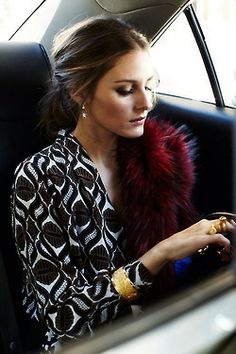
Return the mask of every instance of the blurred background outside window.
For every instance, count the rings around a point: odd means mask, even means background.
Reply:
[[[9,38],[17,29],[23,22],[37,7],[43,0],[0,0],[0,40],[8,40]]]
[[[156,69],[159,73],[161,79],[160,92],[192,99],[215,103],[205,68],[189,25],[185,16],[182,13],[177,19],[163,34],[153,46],[152,53]],[[236,107],[236,46],[234,42],[236,31],[236,0],[195,0],[193,3],[195,9],[201,26],[215,67],[222,91],[224,100],[227,106]]]
[[[236,47],[235,43],[236,27],[236,0],[199,0],[195,2],[195,8],[205,35],[206,39],[215,67],[221,87],[226,106],[227,105],[236,107]]]

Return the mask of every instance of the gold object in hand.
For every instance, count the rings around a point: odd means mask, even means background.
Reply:
[[[209,236],[210,235],[213,235],[217,233],[221,233],[226,231],[226,226],[227,218],[223,216],[221,216],[217,222],[211,225],[208,231]]]

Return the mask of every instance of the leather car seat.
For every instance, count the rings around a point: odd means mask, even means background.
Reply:
[[[0,46],[0,201],[1,205],[0,272],[0,354],[15,353],[19,354],[33,352],[37,339],[31,334],[33,326],[24,314],[21,292],[22,284],[22,266],[17,256],[11,224],[10,197],[14,171],[18,163],[28,156],[40,149],[43,145],[39,130],[37,126],[39,115],[38,104],[50,84],[51,70],[49,59],[42,45],[38,43],[2,42]],[[34,331],[40,333],[39,328]]]

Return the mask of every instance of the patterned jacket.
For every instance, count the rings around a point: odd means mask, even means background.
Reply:
[[[141,290],[147,288],[151,283],[151,276],[146,268],[138,261],[127,263],[123,253],[122,226],[112,205],[96,168],[86,152],[74,136],[65,131],[60,133],[53,144],[21,163],[16,170],[15,181],[13,188],[12,201],[13,226],[18,253],[23,263],[25,279],[24,288],[24,303],[26,310],[31,316],[46,323],[48,330],[46,335],[44,349],[48,350],[59,340],[75,339],[87,333],[92,333],[100,324],[111,321],[122,313],[130,312],[130,304],[124,301],[112,286],[111,277],[113,271],[121,266],[125,268],[131,281]]]

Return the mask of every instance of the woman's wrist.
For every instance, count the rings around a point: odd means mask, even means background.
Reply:
[[[147,252],[139,259],[148,270],[149,270],[151,274],[155,275],[160,271],[163,266],[167,264],[169,260],[168,257],[168,249],[165,241],[162,241],[156,245]]]

